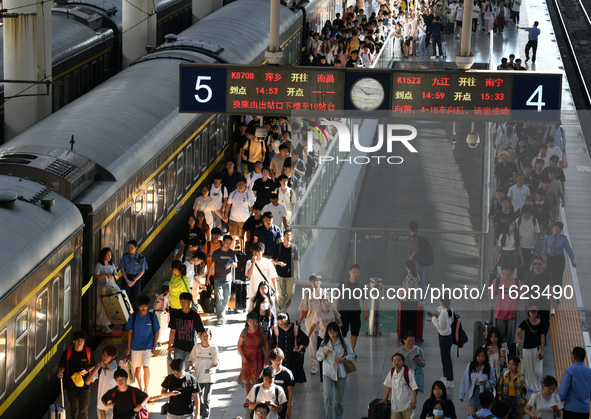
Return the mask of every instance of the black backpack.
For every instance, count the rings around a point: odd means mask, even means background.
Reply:
[[[429,266],[433,265],[434,261],[434,257],[433,250],[430,244],[424,236],[418,235],[419,243],[419,249],[418,254],[416,258],[416,263],[421,266]]]
[[[464,344],[468,342],[468,337],[463,328],[461,322],[460,317],[457,313],[453,312],[452,331],[452,344],[457,346],[457,357],[459,357],[459,348],[463,348]]]

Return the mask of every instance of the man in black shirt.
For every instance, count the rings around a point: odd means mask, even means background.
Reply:
[[[354,263],[349,270],[349,278],[340,284],[341,292],[344,292],[340,299],[336,299],[336,305],[341,316],[341,320],[343,325],[341,329],[344,338],[349,331],[349,324],[351,327],[351,337],[350,344],[354,351],[361,325],[359,300],[363,301],[364,311],[364,320],[368,320],[368,314],[367,299],[358,297],[363,294],[363,284],[359,281],[360,273],[360,266]]]
[[[506,225],[510,223],[515,220],[516,216],[515,212],[512,210],[509,198],[505,196],[501,200],[501,204],[502,208],[501,211],[497,212],[494,217],[494,225],[495,239],[498,239],[501,234],[504,230]]]
[[[128,378],[128,373],[123,369],[117,369],[114,374],[114,378],[118,386],[109,390],[101,397],[102,402],[109,408],[113,408],[113,419],[132,419],[136,417],[136,413],[145,407],[149,399],[148,395],[142,391],[134,387],[128,386],[127,382]]]
[[[280,296],[277,303],[279,312],[286,312],[291,303],[293,279],[295,278],[297,283],[300,279],[299,272],[299,253],[296,245],[291,242],[292,232],[290,229],[286,229],[283,234],[283,242],[275,246],[272,257],[272,261],[275,266],[278,275],[277,280],[278,292]]]
[[[245,251],[247,258],[247,260],[252,259],[252,246],[254,242],[254,231],[259,227],[263,225],[263,222],[261,214],[261,210],[263,206],[258,203],[255,203],[252,209],[252,214],[245,222],[243,226],[243,231],[246,235]]]
[[[361,59],[360,59],[358,55],[359,51],[355,50],[350,53],[350,57],[346,63],[346,67],[355,68],[361,68],[363,67],[363,63]]]
[[[197,334],[205,330],[201,319],[198,313],[191,309],[192,295],[187,292],[180,294],[179,298],[181,306],[181,310],[176,310],[171,313],[169,324],[170,331],[168,352],[172,352],[174,348],[174,359],[182,359],[185,363],[185,367],[188,367],[188,359],[195,342]]]
[[[233,155],[236,159],[238,163],[239,153],[246,142],[247,141],[246,132],[246,125],[243,121],[238,124],[238,131],[234,133],[232,145],[233,149]],[[237,171],[241,171],[241,167],[237,167]]]
[[[200,414],[200,406],[199,397],[200,387],[196,378],[191,374],[185,372],[184,363],[182,359],[174,359],[171,363],[172,373],[165,378],[162,384],[161,397],[170,397],[167,408],[168,417],[188,419],[199,418]]]
[[[256,199],[256,203],[260,203],[261,208],[270,203],[270,197],[273,192],[276,188],[275,181],[269,177],[271,172],[269,167],[263,167],[262,172],[262,178],[256,180],[253,186],[253,191],[255,195]]]
[[[88,413],[90,390],[89,385],[86,385],[83,376],[90,371],[94,364],[94,357],[91,349],[85,343],[87,336],[86,332],[80,330],[73,333],[72,337],[75,344],[69,348],[63,353],[59,363],[58,378],[63,379],[65,374],[65,386],[70,404],[71,418],[76,419],[88,419]],[[75,382],[72,377],[76,378]]]
[[[539,308],[540,320],[544,322],[548,325],[550,324],[550,311],[554,305],[554,300],[552,297],[548,298],[547,296],[551,294],[554,283],[552,275],[548,270],[544,269],[542,264],[543,260],[541,256],[533,256],[533,269],[527,272],[525,278],[525,283],[529,288],[530,292],[530,296],[535,295],[540,295],[539,299],[533,301]],[[540,288],[531,288],[535,286]]]
[[[222,183],[226,188],[229,194],[237,189],[237,182],[242,178],[242,174],[234,169],[234,164],[231,160],[226,163],[226,171],[222,173]]]

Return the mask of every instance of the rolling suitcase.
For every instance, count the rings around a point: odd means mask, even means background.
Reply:
[[[246,253],[242,252],[235,252],[238,266],[234,271],[234,278],[235,280],[246,281],[246,261],[247,263]]]
[[[381,399],[375,399],[368,405],[368,419],[389,419],[391,414],[391,403],[389,400],[385,403],[379,403]]]
[[[57,404],[52,404],[50,407],[50,419],[66,419],[66,415],[64,399],[63,383],[63,379],[60,379],[61,395],[61,405]]]
[[[247,307],[247,282],[240,280],[234,280],[235,290],[235,310],[240,311],[245,311]]]
[[[102,296],[101,300],[111,324],[126,324],[130,315],[133,313],[133,309],[126,292],[124,290],[110,295]]]
[[[424,314],[424,307],[422,303],[418,303],[417,308],[417,316],[416,323],[415,338],[416,340],[423,339]],[[397,334],[399,339],[401,339],[403,331],[401,329],[401,306],[399,303],[398,310],[398,315]]]
[[[476,321],[474,324],[474,339],[473,354],[477,349],[485,346],[486,338],[490,329],[493,325],[487,321],[481,322],[483,321]]]

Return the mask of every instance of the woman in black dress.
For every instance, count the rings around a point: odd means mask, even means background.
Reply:
[[[309,337],[296,325],[291,323],[287,313],[281,313],[277,315],[278,336],[274,338],[275,343],[274,347],[281,348],[285,355],[285,359],[282,363],[294,374],[294,383],[302,383],[306,382],[306,378],[303,366],[305,350],[309,343]]]

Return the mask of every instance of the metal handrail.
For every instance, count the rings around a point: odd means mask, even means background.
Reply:
[[[308,229],[327,230],[350,231],[361,231],[384,232],[389,232],[410,234],[409,229],[378,228],[376,227],[351,227],[329,226],[305,225],[291,225],[290,229]],[[421,233],[438,234],[455,234],[478,235],[488,235],[490,231],[488,228],[484,231],[456,230],[423,229],[421,229]]]

